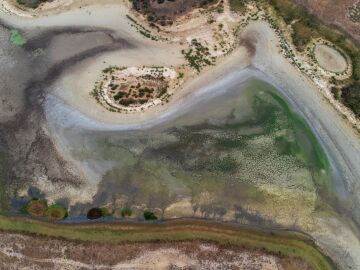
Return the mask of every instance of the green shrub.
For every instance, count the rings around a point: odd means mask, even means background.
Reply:
[[[350,86],[343,89],[342,88],[342,93],[341,98],[343,99],[343,103],[347,106],[354,112],[357,117],[360,117],[360,82],[356,82],[351,85]]]
[[[121,215],[123,218],[130,217],[132,214],[132,210],[129,208],[124,208],[123,210],[122,208]]]
[[[87,218],[90,219],[97,219],[103,217],[102,212],[100,208],[92,208],[88,211],[87,216]]]
[[[154,213],[150,211],[146,211],[145,210],[144,215],[145,220],[156,220],[158,219]]]
[[[88,211],[87,216],[88,219],[96,219],[104,217],[111,215],[110,214],[108,210],[109,209],[104,208],[100,208],[94,207],[96,208],[92,208]]]
[[[59,204],[51,204],[47,209],[45,213],[49,220],[54,221],[58,221],[64,219],[68,216],[68,212],[66,208],[63,206]]]
[[[38,199],[39,198],[33,198],[33,199],[29,201],[26,205],[21,208],[21,211],[30,215],[31,216],[36,217],[40,217],[45,216],[46,211],[47,209],[47,205],[46,201]]]

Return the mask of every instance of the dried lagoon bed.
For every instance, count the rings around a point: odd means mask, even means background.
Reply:
[[[322,148],[308,126],[290,107],[272,86],[259,80],[249,79],[240,84],[234,83],[227,89],[205,99],[192,99],[196,105],[184,108],[178,117],[176,113],[147,127],[140,125],[140,130],[132,130],[131,126],[117,126],[118,130],[105,132],[90,127],[88,122],[77,122],[76,128],[68,122],[58,122],[56,134],[61,134],[61,141],[80,165],[95,174],[104,176],[99,184],[97,193],[90,204],[79,203],[72,208],[73,215],[84,215],[86,210],[94,204],[108,207],[115,216],[120,216],[121,209],[125,207],[133,207],[134,217],[142,215],[144,208],[150,208],[157,212],[158,216],[169,218],[174,217],[194,216],[263,224],[278,226],[297,227],[311,227],[312,212],[322,204],[320,197],[328,198],[334,187],[332,182],[330,164]],[[84,121],[71,114],[63,117],[68,120]],[[64,115],[64,111],[59,110],[56,115]],[[78,127],[83,125],[84,131],[79,131]],[[56,118],[48,121],[56,122]],[[116,126],[109,125],[116,130]]]
[[[248,110],[237,112],[234,120],[229,110],[234,104],[227,104],[221,97],[223,91],[209,92],[206,98],[199,92],[190,97],[196,97],[195,101],[203,101],[207,105],[195,114],[212,117],[212,113],[217,113],[218,120],[208,126],[198,125],[207,119],[190,114],[176,121],[176,128],[164,125],[151,128],[147,136],[140,131],[131,134],[127,130],[133,127],[148,128],[165,120],[176,120],[176,114],[185,112],[197,102],[186,104],[189,99],[183,99],[176,108],[166,112],[173,104],[165,107],[156,115],[162,115],[159,119],[144,125],[152,114],[140,119],[140,124],[128,124],[133,117],[126,117],[120,125],[90,121],[85,116],[78,112],[76,106],[68,106],[68,100],[47,104],[47,110],[53,105],[67,107],[69,114],[61,115],[62,111],[56,116],[56,106],[47,111],[47,119],[54,127],[52,136],[58,137],[61,150],[68,151],[69,160],[75,158],[78,165],[86,171],[92,170],[93,175],[87,179],[94,188],[89,193],[86,189],[87,197],[96,194],[96,203],[108,203],[107,198],[109,191],[121,188],[128,197],[139,192],[142,196],[132,196],[133,201],[129,203],[124,196],[111,204],[138,203],[145,202],[154,207],[158,215],[167,214],[163,207],[175,201],[179,204],[172,204],[170,216],[180,215],[179,209],[187,210],[186,215],[194,213],[212,218],[232,218],[237,217],[238,221],[260,223],[268,226],[281,224],[294,227],[303,225],[312,226],[311,219],[305,220],[316,209],[321,211],[322,204],[318,204],[316,183],[322,187],[329,181],[321,182],[314,181],[312,172],[319,172],[318,168],[309,166],[308,160],[317,156],[316,163],[322,166],[328,162],[321,162],[322,158],[310,151],[315,144],[304,125],[295,119],[290,119],[300,125],[296,128],[304,131],[299,133],[292,131],[288,132],[286,106],[284,107],[270,95],[265,95],[280,111],[280,129],[266,128],[266,122],[256,122],[256,112],[246,104],[238,104]],[[284,75],[292,78],[279,79],[279,84],[293,80],[292,69],[277,59],[272,53],[277,49],[266,42],[266,47],[258,50],[253,63],[257,67],[267,68],[265,64],[255,62],[260,58],[272,61],[273,68],[268,68],[265,73],[273,71],[280,73],[285,70]],[[64,17],[79,18],[76,24],[89,24],[90,15],[83,16],[82,11],[76,11],[69,15],[39,19],[32,25],[43,24],[56,25],[63,22]],[[105,24],[99,15],[92,23],[113,28],[120,27],[119,21],[106,18]],[[155,55],[147,60],[152,62],[165,46],[162,43],[159,49],[141,47],[145,55]],[[288,175],[273,180],[275,168],[288,169]],[[106,61],[116,55],[120,58],[126,54],[133,55],[137,52],[130,50],[124,53],[104,54]],[[226,124],[243,126],[248,134],[243,134],[224,125],[224,120]],[[317,126],[317,119],[309,117],[309,107],[304,106],[304,113],[312,126]],[[215,97],[226,109],[213,110],[216,106],[211,107],[211,98]],[[48,196],[64,194],[68,191],[61,186],[49,192]],[[74,214],[83,212],[88,205],[80,203],[72,208]],[[334,242],[338,243],[336,237],[327,243],[331,254],[336,253],[337,247],[333,248]],[[259,29],[261,38],[265,38],[268,34],[261,35],[267,28],[256,25],[251,27]],[[101,174],[106,174],[100,186],[100,193],[96,188]],[[292,216],[288,216],[294,205],[301,211]],[[294,137],[305,143],[299,148],[293,142]],[[293,175],[294,187],[288,185],[286,178]],[[138,39],[130,33],[129,40],[141,45]],[[284,144],[290,147],[290,153],[281,153]],[[323,242],[329,238],[326,232],[318,237]],[[182,160],[174,160],[173,150],[178,152]],[[43,181],[43,193],[48,192],[49,184]],[[185,146],[185,142],[194,145],[195,152]],[[271,189],[267,177],[278,186]],[[260,160],[264,161],[264,168],[257,170]],[[195,191],[202,196],[192,196],[190,189]],[[299,199],[307,204],[305,208],[298,203]],[[245,204],[235,205],[234,201],[241,200]],[[163,55],[159,62],[166,61],[168,57]],[[289,85],[286,89],[299,90],[299,84],[296,89]],[[220,195],[225,193],[232,195],[225,198]],[[143,182],[147,183],[147,191],[142,186]],[[76,151],[80,144],[84,151]],[[304,89],[304,96],[308,95],[309,90]],[[174,198],[172,195],[177,193],[182,196]],[[112,10],[112,15],[122,18]],[[230,181],[236,177],[242,181]],[[106,10],[100,10],[101,14],[106,14]],[[134,173],[133,168],[138,169],[138,174]],[[121,25],[126,29],[126,25],[123,21]],[[244,174],[248,168],[251,173]],[[52,100],[51,96],[47,96],[48,101]],[[73,198],[78,195],[69,193]],[[180,60],[174,57],[174,63]],[[300,101],[296,97],[290,100]],[[338,118],[334,117],[334,122],[337,123]],[[124,170],[130,173],[124,176]],[[219,177],[227,181],[218,181]],[[77,131],[75,127],[84,128]],[[20,23],[16,22],[17,26],[22,27]],[[109,132],[101,132],[102,128]],[[240,158],[234,160],[233,155]],[[284,66],[278,69],[276,65]],[[261,177],[255,177],[258,172]],[[305,81],[301,85],[307,86]],[[267,116],[274,116],[273,112]],[[125,30],[124,35],[130,32]],[[135,134],[133,138],[127,138]]]

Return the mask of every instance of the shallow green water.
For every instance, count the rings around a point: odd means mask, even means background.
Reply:
[[[258,81],[252,81],[247,84],[245,91],[218,98],[203,105],[170,123],[142,132],[135,132],[97,137],[91,144],[93,149],[74,153],[82,159],[97,162],[111,162],[112,166],[105,174],[99,186],[99,191],[95,198],[95,205],[110,205],[116,214],[123,207],[145,206],[151,208],[164,210],[174,203],[186,198],[190,201],[193,213],[206,217],[221,218],[231,213],[235,219],[244,217],[257,222],[269,222],[259,213],[251,213],[247,210],[251,205],[268,204],[275,200],[282,200],[285,204],[288,199],[266,191],[274,187],[281,192],[301,192],[298,199],[307,201],[308,194],[319,194],[329,191],[329,161],[306,122],[292,110],[282,96],[271,85]],[[182,216],[181,211],[173,215]]]

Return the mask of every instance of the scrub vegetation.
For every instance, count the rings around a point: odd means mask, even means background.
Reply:
[[[334,97],[339,100],[345,105],[352,110],[358,118],[360,114],[360,50],[352,40],[344,33],[333,29],[327,26],[323,23],[315,16],[309,13],[306,8],[298,4],[293,0],[258,0],[257,3],[264,6],[270,5],[275,11],[277,16],[278,16],[285,21],[286,25],[291,25],[292,40],[297,50],[303,52],[311,41],[319,38],[330,41],[334,46],[334,48],[340,48],[344,53],[348,55],[351,61],[353,72],[351,78],[345,81],[336,81],[333,89]],[[252,1],[250,0],[230,0],[231,10],[242,13],[246,10],[246,5]],[[359,4],[356,4],[350,11],[350,15],[352,18],[356,18]]]
[[[338,95],[343,103],[347,106],[359,117],[360,113],[360,53],[360,49],[343,33],[326,26],[317,18],[309,13],[304,7],[298,5],[291,0],[267,0],[275,9],[278,15],[282,17],[288,25],[291,25],[293,29],[292,36],[293,41],[298,50],[303,50],[308,43],[313,39],[318,38],[323,38],[330,41],[336,46],[342,49],[351,59],[353,67],[353,74],[351,79],[347,82],[345,86],[341,86],[339,90],[342,94]]]
[[[243,13],[246,9],[246,5],[248,4],[249,0],[229,0],[231,9],[232,11],[239,12]]]
[[[346,101],[346,105],[350,108],[355,112],[356,116],[360,118],[360,82],[353,84],[343,89],[342,94],[342,98]]]
[[[65,219],[68,215],[67,209],[61,205],[59,204],[53,204],[49,206],[45,212],[46,216],[47,216],[48,220],[53,221],[57,221]]]
[[[50,0],[17,0],[17,2],[18,4],[23,5],[30,8],[35,8],[33,9],[37,8],[41,3],[52,1]]]
[[[204,67],[211,65],[213,65],[215,61],[214,57],[211,57],[210,53],[208,48],[195,39],[192,39],[190,49],[186,50],[183,50],[182,53],[187,61],[188,61],[190,67],[194,69],[199,73]]]
[[[358,1],[358,2],[354,4],[355,5],[350,8],[349,9],[349,14],[350,18],[353,22],[358,23],[360,22],[360,1]]]
[[[254,230],[217,224],[205,223],[197,221],[180,221],[164,223],[159,223],[155,225],[149,224],[112,223],[106,224],[96,223],[83,225],[77,224],[78,225],[51,224],[38,221],[11,217],[6,217],[0,216],[0,229],[15,232],[24,232],[72,240],[93,241],[104,243],[137,242],[144,242],[155,241],[159,242],[166,241],[204,240],[226,245],[235,245],[254,250],[261,249],[277,256],[297,257],[304,260],[310,264],[315,270],[331,270],[335,268],[325,256],[315,248],[313,242],[305,236],[288,232],[259,232]]]
[[[152,27],[156,27],[157,25],[164,26],[168,25],[172,25],[174,20],[178,16],[184,15],[186,14],[195,8],[204,8],[219,1],[215,0],[179,0],[175,1],[171,0],[159,0],[155,1],[147,0],[131,0],[134,9],[139,12],[145,15],[148,21]]]
[[[90,219],[96,219],[109,216],[110,215],[107,209],[105,208],[92,208],[88,211],[87,216],[87,218]]]
[[[48,205],[46,201],[41,199],[35,198],[33,198],[25,205],[21,208],[21,212],[30,215],[31,217],[35,217],[40,218],[45,217],[50,221],[59,221],[64,219],[68,216],[68,212],[66,208],[59,204],[53,204],[49,206]]]
[[[21,211],[30,215],[30,216],[37,217],[44,217],[47,209],[47,203],[46,201],[35,198],[31,200],[21,209]]]

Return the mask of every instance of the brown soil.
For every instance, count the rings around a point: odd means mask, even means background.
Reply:
[[[350,35],[360,44],[360,23],[355,22],[350,19],[350,8],[354,6],[358,0],[303,0],[294,0],[298,3],[303,5],[312,13],[317,16],[323,21],[327,24],[336,26],[344,30]]]
[[[162,94],[166,93],[167,85],[164,81],[155,78],[147,75],[148,76],[142,76],[138,78],[131,80],[130,77],[128,81],[122,82],[115,81],[110,86],[112,90],[110,92],[113,99],[119,104],[125,106],[133,105],[134,106],[138,106],[148,102],[155,98],[159,98]]]
[[[217,2],[217,0],[134,0],[133,5],[134,9],[143,14],[147,16],[148,21],[159,24],[164,25],[171,25],[175,19],[179,16],[185,15],[191,11],[196,8],[202,7],[203,8]]]
[[[34,8],[38,7],[41,3],[46,2],[50,2],[54,0],[17,0],[17,4],[18,3],[27,7]]]
[[[236,246],[222,246],[212,243],[199,241],[142,243],[102,244],[89,242],[69,241],[45,237],[13,234],[1,232],[0,237],[2,241],[0,248],[0,269],[12,269],[51,269],[114,269],[116,265],[119,269],[224,269],[244,269],[293,270],[297,269],[308,270],[314,269],[297,258],[290,258],[269,254],[262,251],[250,251]]]

